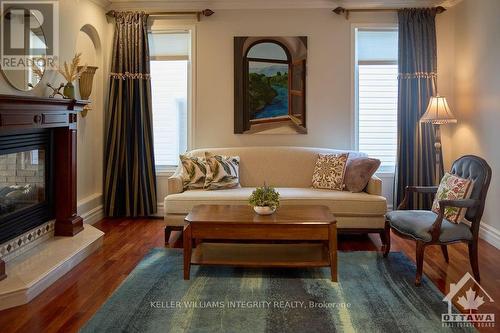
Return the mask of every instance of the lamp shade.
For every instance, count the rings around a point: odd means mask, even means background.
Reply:
[[[445,97],[437,95],[430,98],[430,100],[426,111],[422,117],[420,118],[420,122],[430,123],[439,125],[441,124],[456,123],[457,120],[451,111],[448,105]]]

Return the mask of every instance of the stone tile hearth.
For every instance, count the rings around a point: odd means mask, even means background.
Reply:
[[[85,224],[84,230],[72,237],[52,237],[45,241],[15,257],[7,262],[6,269],[7,278],[0,282],[0,310],[24,304],[29,302],[59,278],[65,274],[102,245],[103,237],[104,233],[93,226]]]

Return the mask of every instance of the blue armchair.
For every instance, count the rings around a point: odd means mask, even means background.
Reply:
[[[447,249],[448,244],[463,242],[468,244],[470,262],[475,279],[479,282],[480,278],[478,260],[478,245],[479,227],[484,209],[485,201],[491,178],[492,170],[484,159],[471,155],[466,155],[455,161],[452,166],[451,173],[459,177],[473,180],[473,188],[469,199],[453,200],[443,200],[439,201],[440,210],[438,214],[431,211],[419,210],[406,210],[410,194],[435,194],[438,188],[434,186],[430,187],[412,186],[406,187],[405,196],[397,210],[387,213],[386,218],[385,231],[387,242],[384,249],[384,258],[388,255],[390,248],[390,230],[400,237],[416,240],[416,258],[417,268],[415,284],[420,286],[422,273],[425,247],[429,245],[440,245],[446,262],[449,261]],[[470,225],[463,223],[456,224],[449,221],[444,217],[444,211],[446,207],[454,207],[467,208],[465,218],[469,221]]]

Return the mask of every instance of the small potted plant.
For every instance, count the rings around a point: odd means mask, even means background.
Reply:
[[[275,189],[264,184],[264,187],[259,187],[254,190],[249,198],[249,202],[252,207],[256,213],[260,215],[269,215],[274,213],[276,209],[279,205],[279,193]]]

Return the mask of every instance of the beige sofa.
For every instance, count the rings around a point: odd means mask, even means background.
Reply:
[[[166,235],[167,242],[171,230],[181,229],[184,224],[184,218],[193,206],[200,204],[248,204],[248,198],[255,187],[262,186],[264,182],[280,191],[280,205],[309,204],[318,204],[328,206],[337,218],[337,225],[339,232],[371,232],[382,233],[385,221],[384,217],[387,207],[386,200],[381,194],[382,181],[376,177],[372,177],[364,192],[358,193],[317,189],[311,187],[313,170],[319,153],[337,153],[342,151],[319,148],[289,147],[239,147],[237,148],[212,148],[193,150],[187,154],[194,156],[203,156],[206,151],[223,155],[240,156],[240,181],[241,187],[231,189],[210,191],[206,190],[193,190],[183,191],[182,180],[180,176],[180,167],[168,180],[168,194],[164,201],[165,221],[167,222]],[[349,152],[351,157],[365,155],[358,152]]]

